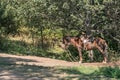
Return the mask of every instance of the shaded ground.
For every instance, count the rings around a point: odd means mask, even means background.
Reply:
[[[88,66],[95,66],[99,67],[106,66],[114,66],[118,65],[119,67],[120,63],[120,62],[113,62],[105,64],[101,63],[84,63],[80,64],[77,62],[70,62],[59,60],[52,59],[48,58],[32,56],[19,56],[7,54],[0,53],[0,80],[113,80],[112,78],[108,78],[103,76],[88,76],[84,74],[79,72],[79,73],[75,74],[77,73],[69,73],[65,72],[58,68],[63,67],[71,67]]]

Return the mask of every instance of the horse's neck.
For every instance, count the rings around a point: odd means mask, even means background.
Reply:
[[[76,47],[80,46],[79,43],[79,41],[74,40],[76,39],[71,39],[71,44]]]

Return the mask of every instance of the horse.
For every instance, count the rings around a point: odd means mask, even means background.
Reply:
[[[90,51],[89,56],[92,61],[93,59],[93,49],[98,49],[102,54],[104,58],[103,63],[106,63],[107,61],[107,44],[105,40],[101,38],[96,38],[92,41],[94,42],[88,41],[90,40],[83,35],[79,37],[73,36],[64,36],[62,42],[62,44],[60,46],[65,49],[66,49],[70,46],[68,45],[72,45],[76,47],[79,53],[80,60],[79,63],[82,63],[83,58],[82,57],[82,51],[83,49],[87,51]]]

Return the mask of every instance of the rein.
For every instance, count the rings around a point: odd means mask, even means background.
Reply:
[[[78,60],[78,59],[72,56],[70,51],[68,50],[70,49],[66,49],[65,52],[68,53],[68,58],[69,56],[70,61],[74,62]]]

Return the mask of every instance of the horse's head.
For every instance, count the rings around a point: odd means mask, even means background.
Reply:
[[[64,49],[67,49],[71,43],[71,37],[69,36],[64,36],[62,40],[60,42],[59,46]]]

